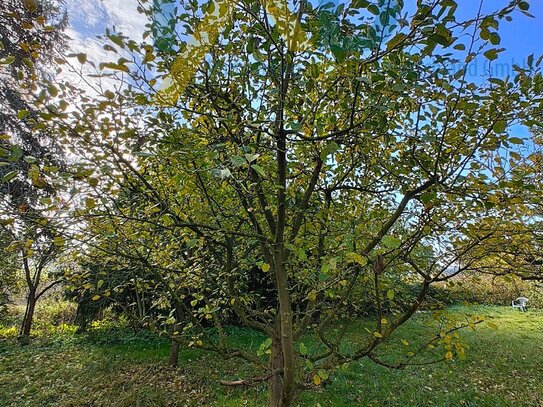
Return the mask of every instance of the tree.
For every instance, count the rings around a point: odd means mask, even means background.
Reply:
[[[48,67],[64,44],[66,38],[62,33],[67,23],[67,15],[61,11],[56,3],[49,1],[21,1],[8,0],[3,3],[3,9],[0,15],[0,36],[1,40],[0,55],[0,94],[2,109],[0,114],[1,148],[3,163],[1,169],[2,183],[0,184],[2,195],[11,199],[13,206],[26,205],[31,206],[31,199],[36,200],[36,190],[50,191],[51,187],[45,178],[46,174],[52,170],[46,167],[59,166],[61,153],[53,135],[47,133],[44,128],[36,124],[37,112],[31,99],[32,92],[38,90],[39,80],[50,79],[53,73]]]
[[[485,219],[479,220],[475,225],[480,230],[486,230],[493,233],[492,237],[487,241],[485,245],[473,253],[472,257],[477,258],[473,268],[477,271],[494,276],[514,276],[525,281],[543,282],[543,259],[541,255],[541,245],[543,234],[541,219],[542,212],[540,192],[542,177],[541,127],[538,123],[538,115],[534,110],[528,123],[531,127],[532,138],[527,140],[513,138],[514,143],[524,145],[522,155],[516,152],[512,152],[495,159],[492,165],[498,168],[502,175],[498,181],[497,187],[489,196],[489,201],[487,205],[491,206],[495,212],[495,218],[491,223]],[[529,63],[533,64],[532,58],[528,58]]]
[[[518,11],[527,13],[528,3],[517,0],[489,15],[478,11],[468,20],[459,20],[456,1],[448,0],[420,1],[412,10],[399,1],[355,1],[344,5],[249,1],[181,4],[177,16],[186,32],[165,52],[108,31],[107,49],[124,55],[115,61],[104,61],[96,68],[108,79],[118,77],[124,87],[115,93],[108,89],[97,100],[83,99],[76,111],[48,123],[65,134],[65,143],[80,153],[88,181],[86,206],[79,212],[83,219],[101,219],[103,232],[96,246],[111,257],[131,259],[155,277],[149,282],[187,310],[178,340],[257,364],[264,376],[239,383],[268,380],[271,406],[290,406],[297,393],[311,384],[318,386],[330,379],[336,367],[366,358],[392,368],[421,363],[422,348],[409,350],[405,357],[395,363],[382,355],[382,343],[399,341],[396,329],[410,319],[423,302],[430,287],[472,268],[476,260],[471,254],[492,237],[493,232],[476,228],[477,222],[494,220],[497,213],[492,197],[503,171],[488,164],[514,148],[509,125],[525,122],[534,106],[541,106],[539,63],[516,69],[511,79],[470,80],[467,67],[478,55],[494,61],[500,52],[498,26]],[[365,341],[346,351],[343,345],[348,338],[344,323],[358,287],[370,287],[376,320]],[[224,324],[233,313],[245,327],[258,331],[266,338],[256,353],[233,347]],[[453,334],[460,326],[448,323],[427,342],[438,347],[437,360],[449,360],[464,353]],[[384,314],[384,304],[396,300],[396,282],[407,280],[419,286],[406,307],[391,314]],[[118,206],[115,198],[121,190],[131,191],[128,203]],[[320,339],[314,349],[302,341],[308,333]],[[268,284],[250,285],[255,275]],[[212,331],[201,323],[200,317],[213,323]]]
[[[63,31],[67,24],[67,17],[57,2],[28,0],[23,1],[5,0],[0,15],[0,135],[0,195],[2,199],[0,206],[2,233],[11,238],[12,242],[1,247],[5,250],[14,250],[20,254],[19,258],[28,288],[27,306],[21,329],[22,343],[28,342],[36,300],[44,293],[38,289],[44,269],[53,259],[60,244],[58,233],[51,230],[52,223],[46,218],[54,208],[52,201],[59,183],[58,175],[63,167],[63,154],[53,134],[49,133],[46,127],[37,123],[41,109],[32,100],[46,81],[51,79],[54,73],[49,67],[65,42]],[[6,252],[5,257],[13,257]]]
[[[19,263],[16,254],[9,254],[3,251],[2,262],[0,269],[0,317],[2,317],[6,311],[6,308],[10,301],[12,295],[18,291],[17,283],[18,269]],[[7,247],[11,241],[10,236],[5,234],[3,231],[0,231],[0,248]]]
[[[53,235],[50,227],[46,223],[45,227],[39,227],[33,225],[26,227],[12,229],[4,228],[3,232],[10,236],[9,245],[0,247],[7,257],[13,257],[13,253],[18,253],[17,259],[22,266],[23,278],[27,288],[26,297],[26,307],[19,334],[19,339],[22,345],[29,342],[35,308],[38,300],[42,296],[49,290],[62,281],[59,279],[48,281],[45,279],[53,273],[47,273],[48,268],[58,256],[65,241],[58,236]],[[41,221],[47,221],[42,218]]]

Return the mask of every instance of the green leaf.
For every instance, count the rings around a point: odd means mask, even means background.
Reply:
[[[382,243],[383,241],[384,246],[390,249],[395,249],[401,246],[401,242],[399,239],[392,236],[386,236],[382,238]]]
[[[243,166],[246,162],[247,161],[243,158],[245,157],[238,156],[234,156],[230,158],[230,160],[234,166],[239,167],[239,166]]]
[[[255,170],[260,176],[265,176],[265,173],[263,168],[258,165],[254,164],[250,166],[252,167],[251,168]]]
[[[370,4],[367,8],[368,11],[374,15],[378,15],[379,13],[379,8],[378,6],[374,4]]]
[[[141,151],[133,153],[137,156],[142,157],[152,157],[156,154],[150,152],[142,151]]]
[[[21,120],[22,120],[28,116],[30,114],[29,111],[25,110],[20,110],[19,112],[18,110],[17,117]]]
[[[124,48],[124,43],[122,38],[118,36],[114,35],[109,35],[108,38],[110,40],[115,44],[123,48]]]
[[[397,33],[387,44],[387,50],[389,50],[393,49],[401,43],[406,38],[406,34],[402,33]]]
[[[250,163],[256,160],[259,156],[259,154],[245,154],[244,156],[248,163]]]
[[[387,297],[389,300],[393,300],[395,295],[395,291],[392,289],[391,289],[387,291]]]
[[[52,97],[56,97],[58,94],[58,89],[52,84],[48,86],[47,89],[49,93]]]
[[[360,254],[354,252],[350,252],[346,254],[346,256],[347,258],[352,261],[359,264],[359,265],[364,266],[367,264],[367,258],[360,255]]]
[[[432,201],[436,199],[437,195],[435,192],[428,192],[421,194],[420,199],[425,205]]]
[[[15,57],[10,55],[2,60],[0,60],[0,65],[9,65],[14,62],[15,58]]]
[[[53,244],[58,247],[61,247],[65,245],[65,240],[64,238],[60,236],[57,236],[53,238]]]
[[[493,131],[496,133],[502,133],[506,130],[507,126],[507,122],[505,121],[497,121],[493,126]]]
[[[490,36],[490,43],[493,45],[500,45],[498,44],[502,41],[501,40],[500,36],[496,33],[492,33]]]
[[[300,354],[305,356],[306,355],[308,354],[308,350],[305,344],[302,341],[299,346],[299,350]]]
[[[85,201],[85,206],[87,210],[93,209],[96,205],[96,203],[94,199],[92,198],[87,198]]]
[[[323,380],[327,380],[329,376],[328,372],[327,371],[323,369],[319,369],[317,372],[319,377]]]
[[[82,65],[86,63],[87,59],[87,55],[84,53],[79,53],[78,55],[77,53],[77,58],[80,64]]]
[[[345,60],[346,52],[343,47],[337,44],[332,44],[331,43],[330,48],[334,56],[340,63],[344,61]]]
[[[126,65],[117,63],[109,62],[99,63],[99,68],[102,70],[106,68],[114,70],[117,70],[125,72],[129,72],[129,68]]]
[[[524,140],[520,138],[516,137],[509,137],[507,141],[512,144],[521,145],[525,144],[524,143]]]
[[[492,61],[498,58],[498,53],[496,49],[491,49],[483,53],[483,55],[489,60]]]
[[[2,182],[8,182],[10,181],[17,176],[18,172],[16,171],[12,171],[10,172],[9,172],[2,177]]]

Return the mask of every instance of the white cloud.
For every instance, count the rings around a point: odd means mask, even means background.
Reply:
[[[70,39],[68,45],[68,53],[86,53],[88,62],[89,60],[97,65],[101,62],[114,60],[119,57],[103,50],[104,41],[96,37],[105,33],[106,28],[120,32],[140,43],[147,21],[147,17],[137,12],[138,0],[67,0],[66,4],[70,26],[66,29],[66,33]],[[62,75],[58,79],[68,80],[73,84],[86,91],[88,95],[95,95],[106,89],[112,89],[119,83],[114,80],[106,78],[92,78],[87,75],[98,73],[88,63],[79,70],[77,61],[73,59],[75,70],[66,66]]]
[[[68,0],[66,4],[71,25],[83,26],[90,29],[97,26],[107,18],[107,16],[100,2],[91,0],[89,1]]]
[[[147,21],[146,17],[137,11],[138,4],[137,0],[89,0],[85,1],[77,0],[67,0],[66,4],[71,25],[73,29],[86,35],[98,35],[104,32],[106,27],[111,28],[115,26],[117,31],[122,32],[137,41],[140,40]]]
[[[146,16],[137,12],[137,0],[104,0],[102,3],[104,9],[109,18],[108,22],[111,26],[115,26],[118,31],[137,41],[141,40],[143,31],[145,30],[145,25],[148,21]]]

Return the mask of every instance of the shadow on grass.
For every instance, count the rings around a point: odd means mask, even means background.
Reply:
[[[226,388],[218,384],[220,380],[254,376],[253,367],[239,360],[226,360],[215,354],[195,349],[181,350],[179,368],[173,369],[165,365],[170,346],[167,341],[151,336],[127,335],[109,343],[94,338],[70,335],[50,341],[41,338],[31,345],[21,348],[10,342],[0,343],[0,406],[113,406],[117,407],[140,406],[265,406],[267,391],[265,383],[251,389]],[[336,371],[330,384],[303,394],[297,402],[298,406],[490,406],[539,406],[543,401],[543,313],[533,311],[523,314],[501,307],[455,307],[449,311],[455,315],[463,313],[482,315],[496,323],[499,329],[478,328],[477,332],[465,331],[462,335],[467,348],[467,359],[398,371],[384,368],[365,360]],[[251,332],[234,328],[232,332],[237,346],[256,349],[264,338]],[[397,334],[413,343],[421,340],[423,329],[413,320]],[[369,322],[359,320],[348,326],[353,341]],[[392,345],[388,350],[398,356],[406,350]],[[303,339],[311,346],[311,337]]]

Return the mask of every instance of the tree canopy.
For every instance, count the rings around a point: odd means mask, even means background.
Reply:
[[[78,158],[72,173],[79,202],[73,213],[82,222],[71,237],[82,244],[81,253],[128,277],[116,289],[132,288],[151,296],[151,308],[165,311],[147,314],[149,322],[180,342],[255,362],[269,382],[271,406],[288,406],[302,389],[323,384],[338,367],[365,357],[391,368],[423,363],[428,346],[413,350],[394,334],[422,305],[430,287],[477,266],[482,248],[501,231],[491,226],[505,215],[517,216],[522,209],[509,206],[518,196],[502,197],[507,188],[526,191],[530,180],[517,178],[511,168],[520,168],[519,139],[510,133],[511,125],[541,126],[532,113],[541,107],[541,58],[529,57],[527,67],[515,66],[510,78],[471,78],[467,70],[476,57],[494,61],[501,51],[499,28],[518,13],[528,13],[528,3],[516,0],[492,13],[478,12],[461,20],[454,0],[429,0],[406,6],[403,1],[354,1],[343,4],[246,0],[238,2],[181,2],[165,28],[151,24],[147,38],[172,26],[181,28],[151,45],[109,30],[105,47],[113,59],[95,64],[84,53],[65,58],[61,65],[84,64],[97,71],[95,75],[116,87],[92,97],[70,83],[52,84],[40,102],[49,110],[41,119]],[[342,324],[362,297],[369,299],[376,322],[363,341],[348,349],[343,346],[349,335]],[[440,319],[429,357],[448,360],[463,356],[464,350],[456,335],[460,325]],[[266,337],[255,353],[232,346],[226,326],[234,320]],[[381,351],[383,342],[406,346],[405,357],[392,361]],[[87,286],[98,299],[110,295],[113,287],[97,277]],[[152,18],[159,10],[161,1],[140,9]],[[311,332],[320,339],[317,347],[307,345],[303,337]],[[399,300],[400,288],[405,281],[415,288]]]

